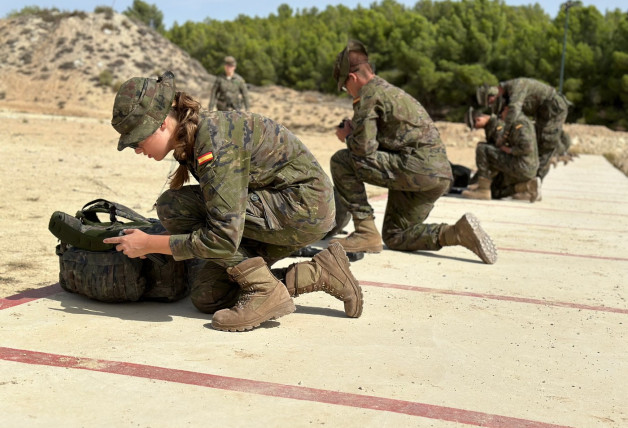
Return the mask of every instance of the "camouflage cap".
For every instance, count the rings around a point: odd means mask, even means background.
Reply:
[[[111,123],[115,130],[121,135],[118,144],[118,150],[122,150],[127,147],[133,147],[154,133],[161,125],[170,111],[175,95],[174,73],[167,71],[157,79],[134,77],[125,82],[119,89],[114,102],[112,119]]]
[[[476,95],[477,101],[480,106],[488,106],[489,102],[488,100],[489,96],[498,96],[498,86],[491,86],[487,84],[482,84],[484,85],[479,86],[476,91]]]
[[[236,61],[234,57],[232,56],[226,56],[224,59],[224,64],[234,66],[236,65]]]
[[[360,64],[350,64],[349,57],[349,53],[353,51],[357,51],[362,53],[368,57],[368,53],[366,47],[359,40],[349,40],[347,46],[338,54],[334,65],[333,76],[337,83],[338,90],[341,90],[349,75],[351,66],[355,66]]]

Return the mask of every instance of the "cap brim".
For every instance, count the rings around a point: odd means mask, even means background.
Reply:
[[[117,150],[120,151],[133,145],[138,144],[153,134],[160,126],[161,122],[158,123],[155,119],[149,116],[145,116],[142,122],[142,126],[137,126],[130,132],[120,136],[118,143]]]

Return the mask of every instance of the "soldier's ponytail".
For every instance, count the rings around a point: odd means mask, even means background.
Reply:
[[[173,107],[169,114],[176,119],[178,123],[174,130],[174,157],[180,164],[176,171],[170,177],[170,189],[180,189],[185,183],[189,181],[189,173],[187,163],[194,161],[194,152],[195,136],[200,119],[199,112],[201,107],[200,104],[187,94],[183,92],[177,92],[175,96]]]

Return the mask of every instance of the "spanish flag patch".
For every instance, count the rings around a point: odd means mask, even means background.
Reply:
[[[210,162],[214,159],[213,152],[210,151],[198,157],[197,160],[199,166],[204,164],[205,163]]]

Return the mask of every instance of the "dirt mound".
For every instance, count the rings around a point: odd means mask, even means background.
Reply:
[[[4,78],[0,81],[0,102],[3,107],[31,112],[99,117],[109,117],[115,92],[119,84],[134,76],[155,76],[170,68],[177,77],[178,88],[187,91],[196,96],[205,98],[213,78],[198,62],[153,30],[120,14],[93,13],[59,14],[51,13],[43,16],[27,16],[0,20],[0,69]]]

